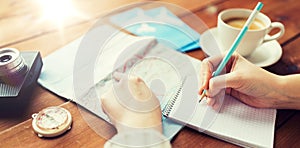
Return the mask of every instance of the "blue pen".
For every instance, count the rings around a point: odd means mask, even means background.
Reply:
[[[250,25],[253,21],[256,16],[262,8],[263,6],[264,5],[260,2],[259,1],[255,8],[252,12],[244,25],[242,29],[239,33],[232,45],[229,49],[229,50],[225,56],[222,60],[215,72],[213,72],[212,77],[214,77],[220,74],[223,69],[226,65],[232,55],[236,49],[240,42],[244,36],[246,32],[247,32]],[[208,90],[204,90],[201,95],[200,98],[199,103],[206,95],[206,91]]]

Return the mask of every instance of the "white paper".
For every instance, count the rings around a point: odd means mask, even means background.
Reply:
[[[153,42],[153,38],[146,37],[140,38],[130,36],[124,33],[119,32],[119,33],[112,36],[104,48],[105,50],[98,56],[100,60],[97,60],[97,66],[94,71],[96,76],[94,79],[95,83],[91,86],[84,84],[84,87],[79,89],[80,94],[84,94],[82,98],[77,96],[74,91],[74,66],[79,47],[83,39],[82,37],[70,43],[64,47],[56,51],[43,59],[44,65],[38,81],[43,87],[60,96],[71,100],[75,102],[107,121],[109,120],[101,108],[101,103],[99,99],[100,95],[108,89],[109,85],[109,81],[104,87],[95,85],[96,84],[121,65],[116,64],[116,61],[119,55],[123,53],[121,52],[128,47],[143,48],[150,43]],[[178,84],[178,77],[170,72],[171,68],[168,64],[162,64],[162,60],[154,60],[151,62],[145,62],[144,66],[136,66],[135,69],[136,74],[143,78],[148,83],[150,83],[152,79],[160,78],[167,84],[166,89],[166,93],[171,88]],[[187,56],[163,46],[157,46],[146,56],[166,58],[172,58],[172,61],[176,61],[176,55],[178,56],[187,58]],[[170,139],[176,135],[183,126],[163,117],[163,127],[165,136]],[[113,28],[108,26],[102,26],[94,29],[98,31],[109,32],[118,31]],[[167,94],[161,95],[159,90],[153,90],[157,95],[161,102],[163,108],[165,98],[169,96]],[[78,68],[83,72],[90,63],[82,63],[82,68]],[[89,78],[83,75],[80,81],[84,81]],[[139,46],[133,45],[132,44],[137,42],[141,42]],[[180,61],[176,64],[184,66],[184,63]],[[148,70],[150,65],[153,70]],[[149,75],[149,72],[155,72],[153,73]],[[128,54],[128,58],[132,56]],[[148,71],[148,74],[143,73]],[[102,69],[96,69],[100,67]],[[166,69],[167,66],[170,69]]]
[[[190,127],[199,131],[220,139],[245,147],[273,147],[274,140],[274,136],[276,113],[276,109],[260,109],[251,107],[242,103],[236,99],[230,96],[226,95],[223,103],[221,109],[217,112],[210,107],[206,106],[205,98],[199,105],[198,98],[186,98],[178,97],[178,98],[169,115],[169,117]],[[192,104],[198,104],[193,111],[189,111],[191,112],[190,116],[184,116],[182,112],[187,112],[187,110],[182,110],[182,108],[191,108],[189,104],[185,106],[182,106],[183,102],[188,101]]]

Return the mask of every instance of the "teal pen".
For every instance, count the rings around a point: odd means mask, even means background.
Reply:
[[[261,2],[258,2],[258,3],[255,8],[252,12],[244,25],[242,29],[239,33],[232,45],[229,49],[227,53],[217,68],[215,72],[212,73],[212,77],[218,76],[224,68],[239,44],[244,36],[248,30],[249,26],[250,26],[254,19],[261,9],[262,9],[263,5]],[[207,90],[203,90],[203,91],[200,97],[199,104],[201,101],[206,95]]]

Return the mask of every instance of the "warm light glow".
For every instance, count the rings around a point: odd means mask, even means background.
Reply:
[[[63,20],[68,17],[72,16],[77,13],[71,1],[72,0],[37,0],[41,6],[43,11],[43,18],[49,20],[53,21],[57,23],[62,23]]]

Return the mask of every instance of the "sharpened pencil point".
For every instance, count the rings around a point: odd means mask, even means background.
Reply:
[[[206,95],[205,92],[203,92],[200,97],[199,102],[199,104]]]

